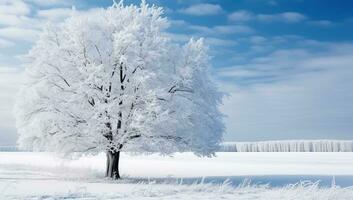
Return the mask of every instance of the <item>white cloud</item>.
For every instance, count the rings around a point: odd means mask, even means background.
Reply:
[[[26,15],[30,14],[30,8],[27,4],[20,0],[2,0],[0,3],[0,13],[3,14],[11,14],[22,15]]]
[[[25,52],[30,48],[30,44],[36,39],[39,33],[39,29],[45,24],[47,20],[55,21],[59,21],[67,16],[71,9],[61,8],[60,7],[69,5],[69,2],[73,3],[73,1],[65,0],[0,0],[0,92],[0,144],[14,144],[16,137],[15,132],[15,121],[12,115],[12,109],[18,89],[22,79],[20,66],[21,62],[18,55]],[[38,10],[41,8],[48,8],[45,10]],[[56,6],[56,9],[47,9],[53,7]]]
[[[271,14],[259,14],[257,17],[259,21],[270,22],[274,22],[278,21],[281,22],[294,23],[302,21],[308,18],[304,15],[300,13],[294,12],[283,12],[285,13]]]
[[[247,64],[220,70],[218,74],[220,78],[220,86],[232,96],[225,100],[222,110],[228,117],[226,121],[228,135],[226,139],[250,140],[323,138],[334,139],[349,139],[353,130],[353,96],[352,90],[353,80],[353,44],[321,44],[323,49],[319,51],[311,51],[307,49],[294,49],[278,50],[261,58],[252,60]],[[224,80],[234,80],[229,82]]]
[[[66,5],[70,5],[70,2],[73,3],[73,1],[67,0],[24,0],[27,2],[35,4],[41,6],[49,6]]]
[[[0,31],[0,36],[10,39],[17,40],[32,42],[33,41],[38,37],[39,33],[39,31],[31,29],[20,28],[14,27],[9,27],[5,28],[1,28]]]
[[[171,23],[171,26],[187,26],[190,24],[186,22],[187,21],[181,20],[175,20],[171,19],[169,22]]]
[[[250,38],[250,42],[253,44],[261,44],[266,42],[267,40],[265,37],[261,36],[251,36]]]
[[[11,14],[0,14],[0,25],[6,25],[10,26],[17,25],[21,24],[22,22],[21,16],[19,16]]]
[[[308,24],[321,27],[329,27],[333,25],[334,23],[332,21],[326,20],[312,20],[314,21],[309,21]]]
[[[218,76],[229,78],[239,78],[254,77],[258,75],[259,73],[255,71],[243,69],[236,69],[236,70],[233,68],[227,68],[218,71]]]
[[[196,33],[191,34],[187,35],[185,34],[170,34],[172,38],[176,41],[183,42],[188,41],[189,38],[194,36],[195,37],[206,37],[206,42],[208,39],[208,44],[212,46],[233,46],[237,44],[237,42],[233,40],[226,39],[222,39],[222,36],[232,34],[249,34],[255,32],[251,27],[244,25],[222,25],[210,27],[191,24],[183,20],[172,20],[171,25],[175,27],[179,27],[182,29],[186,29],[196,31]]]
[[[240,21],[240,22],[252,20],[255,17],[254,14],[248,11],[244,10],[238,10],[240,11],[236,11],[232,13],[228,16],[229,20],[234,21]]]
[[[0,67],[0,92],[1,90],[0,97],[0,129],[7,128],[14,128],[15,125],[14,120],[12,116],[12,110],[17,92],[22,79],[21,75],[19,70],[13,67],[12,68],[8,67]]]
[[[37,29],[43,25],[43,22],[40,20],[36,18],[32,18],[27,16],[22,15],[4,14],[0,14],[0,25],[2,25],[7,28],[12,27],[24,28],[31,29]]]
[[[195,25],[190,25],[190,23],[187,27],[187,28],[198,31],[199,32],[204,35],[210,35],[229,34],[246,34],[254,32],[254,31],[251,27],[244,25],[224,25],[211,27]]]
[[[191,36],[193,35],[183,34],[169,33],[167,34],[171,39],[172,41],[180,43],[184,43],[189,41]]]
[[[184,14],[200,16],[207,15],[215,15],[219,14],[224,11],[223,10],[221,6],[216,4],[209,4],[206,3],[202,4],[198,4],[192,5],[186,8],[179,10],[179,12]]]
[[[279,22],[294,23],[303,21],[307,19],[308,18],[304,15],[300,13],[296,12],[287,12],[271,14],[256,14],[249,11],[244,10],[240,10],[232,13],[228,15],[228,19],[231,21],[238,22],[242,22],[246,21],[255,20],[262,22]]]
[[[64,19],[68,17],[72,14],[73,10],[68,8],[52,8],[54,9],[40,10],[37,13],[37,15],[38,17],[45,18],[51,21],[62,21]]]
[[[206,37],[205,40],[206,44],[212,47],[217,47],[215,46],[222,47],[227,47],[237,45],[237,42],[233,40],[222,39],[220,38],[210,37]],[[195,35],[181,34],[169,33],[168,35],[170,36],[173,41],[183,44],[189,41],[192,37],[196,38],[200,38],[199,37]]]
[[[48,20],[54,22],[58,22],[62,21],[72,13],[71,8],[63,7],[62,6],[68,6],[70,1],[64,0],[0,0],[0,35],[1,37],[13,40],[22,41],[32,42],[36,39],[41,28],[45,25]],[[47,7],[56,6],[56,8],[52,8],[40,10],[40,8]],[[1,42],[1,44],[3,47],[5,42]]]
[[[16,44],[8,40],[0,38],[0,47],[3,48],[10,47],[15,45]]]
[[[183,4],[193,4],[200,3],[203,1],[201,0],[175,0],[178,2],[176,3]]]
[[[278,4],[278,2],[274,0],[271,0],[267,2],[267,4],[273,6],[277,6]]]
[[[8,0],[4,0],[0,2],[0,37],[5,38],[8,40],[26,41],[31,42],[35,39],[38,33],[38,30],[41,25],[41,21],[36,18],[31,16],[34,11],[30,9],[33,7],[22,0],[14,0],[10,1]],[[8,46],[10,44],[6,42],[1,42]]]
[[[248,26],[244,25],[226,25],[222,26],[217,26],[213,27],[214,32],[219,33],[226,34],[243,33],[250,33],[254,32],[254,30]]]
[[[209,37],[205,38],[206,45],[207,44],[211,46],[221,46],[225,47],[228,46],[232,46],[237,45],[237,42],[233,40],[222,39],[218,38]]]

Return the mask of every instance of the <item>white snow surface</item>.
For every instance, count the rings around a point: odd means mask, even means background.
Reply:
[[[270,141],[248,142],[224,142],[221,146],[220,151],[225,152],[353,152],[353,140],[280,140],[278,141]]]
[[[119,199],[267,199],[337,199],[344,200],[353,199],[353,187],[347,187],[353,184],[353,153],[348,152],[340,153],[309,153],[305,152],[291,153],[218,153],[212,158],[199,158],[190,153],[176,154],[172,157],[164,157],[157,155],[144,155],[134,156],[123,153],[121,160],[121,171],[123,176],[123,180],[115,181],[104,178],[105,155],[101,154],[97,156],[88,156],[75,160],[66,160],[47,153],[13,152],[0,152],[0,199]],[[329,184],[323,185],[316,181],[325,176],[330,178]],[[345,179],[345,186],[340,186],[339,179]],[[256,181],[256,177],[262,177],[261,184]],[[293,177],[297,177],[296,182],[290,182]],[[278,176],[282,177],[281,181],[275,181]],[[252,179],[243,181],[245,177]]]

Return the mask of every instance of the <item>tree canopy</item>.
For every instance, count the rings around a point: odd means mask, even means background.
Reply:
[[[39,39],[28,54],[28,61],[25,74],[26,80],[21,90],[16,105],[15,112],[19,136],[19,143],[22,148],[43,151],[54,151],[68,154],[75,153],[93,154],[106,151],[155,152],[166,154],[177,152],[192,151],[199,155],[210,155],[217,149],[222,138],[223,128],[222,115],[218,109],[222,96],[209,76],[210,60],[203,39],[191,39],[185,46],[172,41],[172,35],[167,33],[168,21],[163,15],[163,9],[142,2],[140,6],[117,3],[108,8],[84,13],[74,12],[71,17],[61,24],[51,25],[44,30]]]

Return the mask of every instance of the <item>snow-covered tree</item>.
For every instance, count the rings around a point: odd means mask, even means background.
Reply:
[[[85,13],[75,13],[62,24],[49,26],[28,54],[29,61],[25,72],[26,80],[19,94],[15,111],[19,136],[19,143],[22,148],[40,151],[50,151],[68,154],[96,154],[100,152],[107,152],[107,177],[119,178],[118,164],[121,151],[134,152],[158,152],[167,155],[176,152],[191,151],[198,155],[211,155],[217,149],[222,138],[223,129],[222,116],[218,109],[222,96],[209,78],[208,72],[210,61],[202,39],[196,40],[191,39],[186,45],[182,46],[172,42],[166,33],[168,25],[167,19],[162,17],[162,9],[142,2],[140,6],[116,4],[109,8]]]

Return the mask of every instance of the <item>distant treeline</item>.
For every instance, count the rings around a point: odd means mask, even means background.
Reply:
[[[0,152],[7,152],[20,151],[17,146],[0,146]]]
[[[271,141],[249,142],[226,142],[222,143],[219,152],[353,152],[353,140],[281,140],[277,141]],[[0,152],[3,151],[10,152],[21,151],[15,146],[0,146]]]
[[[283,140],[281,141],[272,141],[250,142],[224,142],[221,146],[220,152],[353,152],[353,140]]]

